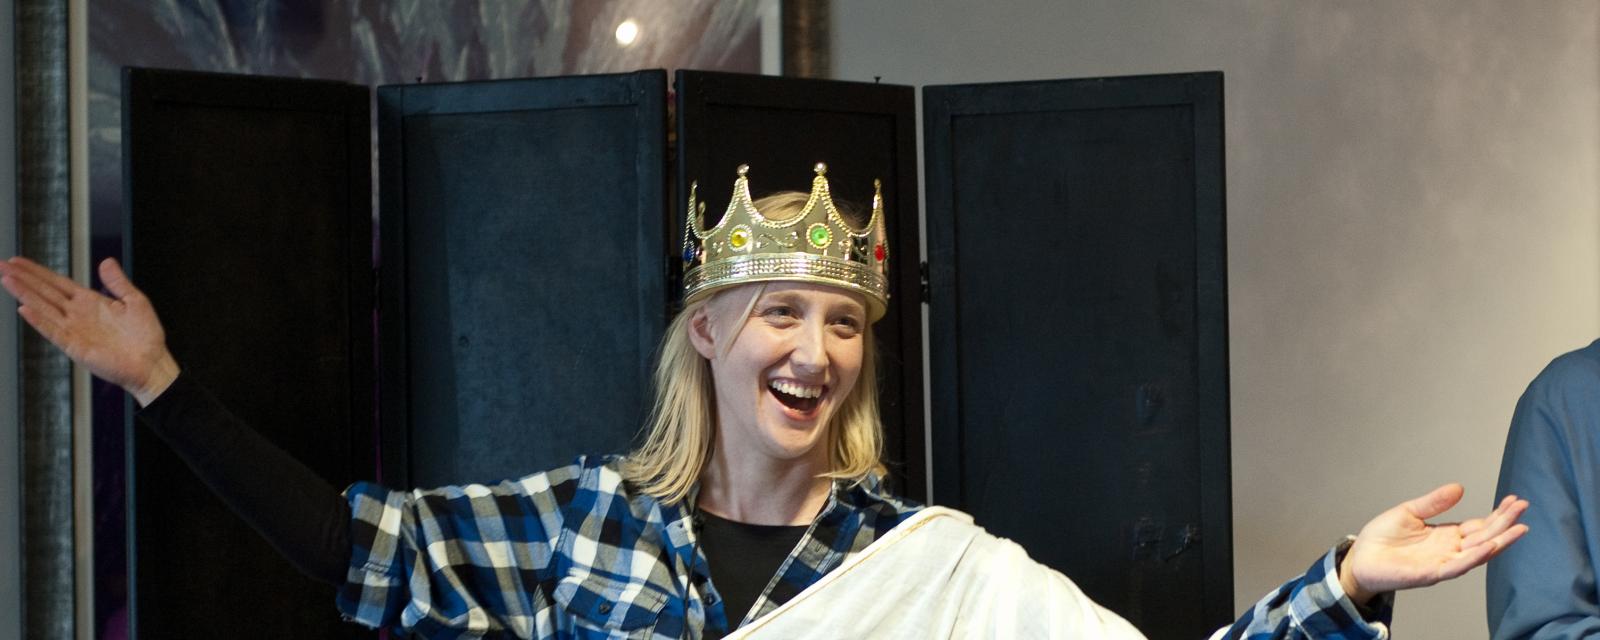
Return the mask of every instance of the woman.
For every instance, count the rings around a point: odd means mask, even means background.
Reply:
[[[109,258],[98,269],[111,297],[88,290],[21,257],[0,263],[0,284],[20,301],[21,317],[93,373],[126,389],[142,405],[141,419],[171,444],[203,480],[304,572],[339,586],[338,607],[348,618],[372,626],[397,627],[431,637],[717,637],[772,612],[862,553],[921,509],[882,494],[871,328],[887,305],[882,197],[875,197],[870,221],[858,228],[836,210],[820,163],[810,194],[781,194],[752,203],[743,166],[727,214],[710,230],[701,226],[693,192],[685,240],[685,306],[666,333],[656,372],[656,397],[644,444],[625,458],[580,457],[570,466],[499,483],[403,493],[360,482],[340,494],[233,418],[197,384],[180,373],[151,305]],[[1238,637],[1384,637],[1389,592],[1453,578],[1484,562],[1527,530],[1515,521],[1528,504],[1509,496],[1491,515],[1452,526],[1424,523],[1460,500],[1460,486],[1448,485],[1377,516],[1354,541],[1328,552],[1312,571],[1272,593],[1227,632]],[[1104,632],[1137,633],[1090,602],[1081,610]],[[280,477],[265,479],[244,469],[281,469]]]

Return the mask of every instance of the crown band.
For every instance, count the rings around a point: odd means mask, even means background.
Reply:
[[[869,316],[874,319],[881,317],[886,310],[887,282],[883,275],[859,263],[842,259],[803,253],[761,254],[734,257],[694,267],[684,277],[686,302],[693,302],[714,290],[730,285],[754,282],[785,281],[809,282],[850,289],[864,294],[869,304]]]

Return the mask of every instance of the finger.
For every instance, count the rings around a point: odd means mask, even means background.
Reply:
[[[1,277],[12,282],[16,286],[32,292],[38,297],[50,301],[54,306],[64,309],[67,299],[65,295],[54,287],[43,281],[31,273],[23,270],[11,270]],[[6,288],[20,299],[22,298],[10,287]]]
[[[1514,500],[1502,510],[1498,510],[1487,519],[1481,530],[1475,531],[1464,537],[1461,543],[1463,548],[1467,548],[1481,544],[1497,537],[1515,525],[1528,506],[1527,501],[1519,500]]]
[[[1484,528],[1494,522],[1494,518],[1507,514],[1512,506],[1517,500],[1517,496],[1506,496],[1506,498],[1501,498],[1501,502],[1491,510],[1490,515],[1480,518],[1470,518],[1470,520],[1463,520],[1456,531],[1461,534],[1461,538],[1468,538]],[[1482,541],[1491,536],[1481,536],[1476,541]]]
[[[142,296],[142,294],[127,277],[117,261],[113,258],[107,258],[98,265],[98,272],[101,280],[108,290],[116,299],[121,300]]]
[[[50,279],[54,274],[36,265],[31,267],[12,262],[12,267],[5,276],[26,285],[40,295],[63,307],[70,298],[71,290],[64,290],[57,286],[55,282]],[[26,260],[19,258],[12,258],[13,261]],[[77,284],[68,282],[75,288]]]
[[[1491,558],[1499,554],[1527,533],[1530,529],[1529,525],[1525,524],[1519,523],[1498,536],[1492,541],[1494,548],[1490,556]]]
[[[1490,514],[1481,518],[1473,518],[1460,523],[1458,531],[1464,537],[1470,536],[1480,530],[1494,518],[1505,513],[1516,500],[1515,496],[1505,496]]]
[[[1447,580],[1455,578],[1486,562],[1497,550],[1493,544],[1482,544],[1469,549],[1465,549],[1439,566],[1437,577],[1439,581]]]
[[[1463,487],[1457,483],[1448,483],[1420,497],[1404,502],[1401,506],[1414,517],[1425,520],[1443,513],[1459,502],[1464,492]]]
[[[33,261],[23,257],[18,256],[10,259],[11,264],[18,267],[25,273],[44,285],[58,291],[62,297],[71,298],[81,292],[88,292],[88,290],[71,279]]]
[[[22,307],[18,309],[18,314],[31,326],[51,343],[61,347],[64,333],[60,324],[39,314],[36,310],[29,307]]]
[[[1439,577],[1441,581],[1455,578],[1486,562],[1523,536],[1528,530],[1527,524],[1517,524],[1502,532],[1487,543],[1463,551],[1458,555],[1440,566]]]
[[[38,291],[12,276],[8,275],[0,278],[0,286],[22,303],[23,308],[30,308],[37,313],[56,322],[64,321],[65,313],[62,305],[63,301],[49,299],[41,295]]]

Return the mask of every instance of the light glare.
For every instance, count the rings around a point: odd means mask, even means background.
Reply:
[[[615,36],[618,43],[623,46],[631,45],[637,38],[638,34],[638,24],[631,18],[625,20],[618,25],[615,32]]]

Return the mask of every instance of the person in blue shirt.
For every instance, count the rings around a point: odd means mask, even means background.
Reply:
[[[1525,539],[1489,563],[1486,583],[1488,620],[1492,638],[1546,640],[1600,637],[1600,472],[1600,340],[1556,358],[1534,379],[1516,404],[1503,455],[1497,495],[1522,495],[1539,505],[1524,517],[1531,528]]]

